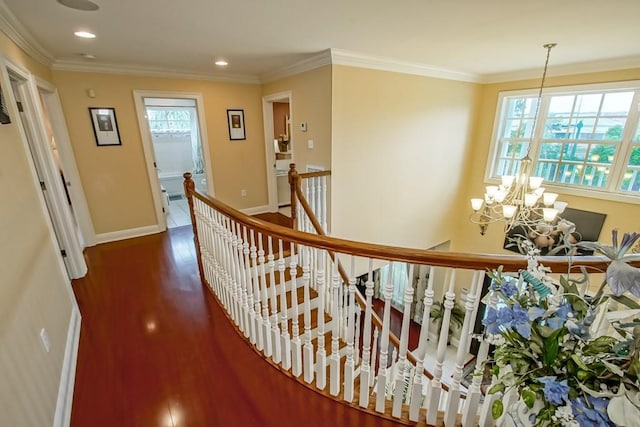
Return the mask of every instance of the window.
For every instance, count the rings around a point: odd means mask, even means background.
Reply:
[[[192,128],[192,118],[195,114],[195,108],[187,107],[147,107],[148,120],[151,132],[160,133],[171,133],[190,132]]]
[[[487,176],[492,179],[505,175],[513,175],[518,172],[520,159],[528,153],[534,163],[534,174],[544,178],[547,186],[556,186],[590,193],[599,192],[600,196],[613,194],[636,198],[640,195],[640,128],[638,116],[638,105],[640,101],[640,82],[625,82],[617,84],[606,84],[551,88],[545,89],[539,108],[538,120],[535,119],[538,100],[536,90],[502,93],[499,98],[493,141],[492,160],[489,164]]]

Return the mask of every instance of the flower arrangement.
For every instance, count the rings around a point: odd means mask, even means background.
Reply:
[[[514,422],[537,426],[640,426],[640,305],[628,293],[640,298],[640,270],[627,263],[632,257],[626,254],[640,237],[638,233],[626,233],[619,246],[617,231],[613,231],[613,247],[591,242],[580,244],[610,258],[603,283],[594,295],[589,295],[587,275],[578,280],[568,274],[557,279],[552,278],[548,269],[538,263],[539,252],[533,244],[525,242],[529,265],[527,270],[522,270],[517,278],[509,277],[501,269],[491,272],[493,283],[485,301],[489,308],[483,321],[489,341],[496,345],[491,359],[494,380],[488,394],[503,392],[505,398],[494,400],[491,410],[494,418],[505,417],[516,418],[515,413],[523,414]]]

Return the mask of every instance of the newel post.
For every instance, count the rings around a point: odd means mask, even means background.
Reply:
[[[300,177],[296,169],[295,163],[290,163],[290,168],[288,174],[288,181],[290,185],[291,195],[291,210],[292,228],[297,230],[297,195],[296,191]]]
[[[198,235],[196,221],[195,212],[194,214],[193,194],[195,191],[195,183],[192,178],[192,174],[190,172],[186,172],[183,174],[184,180],[184,189],[187,199],[189,207],[190,215],[194,237],[194,243],[196,250],[197,259],[200,276],[202,281],[206,281],[203,268],[201,255]]]

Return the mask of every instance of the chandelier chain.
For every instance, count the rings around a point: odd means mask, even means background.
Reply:
[[[549,43],[542,46],[547,49],[546,61],[545,61],[541,83],[539,89],[533,123],[532,132],[534,132],[536,128],[539,117],[539,113],[540,107],[542,100],[542,94],[545,83],[550,55],[551,49],[557,45],[557,43]],[[532,143],[530,140],[527,150],[526,157],[529,156]]]

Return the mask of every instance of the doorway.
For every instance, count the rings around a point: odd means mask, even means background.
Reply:
[[[267,177],[269,204],[269,211],[274,212],[279,212],[287,216],[291,216],[290,208],[291,204],[288,177],[289,164],[294,162],[294,146],[291,129],[292,117],[292,93],[288,91],[263,97],[263,115],[265,135],[265,149],[267,165]]]
[[[152,187],[158,195],[160,224],[170,228],[191,225],[191,220],[188,206],[183,187],[183,173],[190,172],[199,192],[213,195],[213,184],[208,151],[204,130],[200,95],[189,95],[163,94],[135,91],[135,96],[146,155],[149,166],[149,173]]]
[[[68,182],[62,171],[61,164],[56,164],[53,134],[47,126],[48,120],[42,107],[41,101],[37,93],[37,88],[29,73],[7,62],[6,68],[14,103],[18,112],[18,126],[26,142],[36,177],[42,190],[44,209],[50,219],[53,232],[65,268],[70,279],[83,277],[88,270],[82,253],[83,239],[77,223],[72,211],[72,203],[66,188]]]

